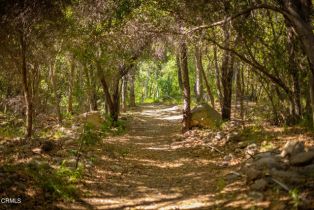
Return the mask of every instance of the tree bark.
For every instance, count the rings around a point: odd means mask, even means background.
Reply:
[[[196,99],[198,103],[202,102],[203,98],[203,87],[202,76],[202,72],[204,72],[202,61],[202,54],[200,46],[197,43],[195,46],[195,61],[196,65],[195,72],[195,91]]]
[[[129,77],[129,95],[130,93],[129,98],[129,105],[130,107],[134,107],[136,106],[135,97],[135,73],[133,68],[130,72]]]
[[[22,81],[24,92],[24,96],[26,108],[26,133],[25,137],[28,139],[31,138],[33,129],[33,106],[32,95],[29,83],[30,78],[29,77],[29,73],[27,68],[27,64],[26,57],[27,46],[23,30],[20,35],[20,42],[22,63],[21,67],[22,77]]]
[[[288,70],[290,74],[292,79],[293,90],[293,94],[294,95],[290,96],[291,100],[291,113],[294,122],[298,121],[300,118],[302,114],[301,99],[301,94],[299,76],[299,70],[297,66],[296,57],[296,38],[293,32],[293,28],[287,22],[287,29],[288,35],[287,39],[288,45],[289,61],[289,65]]]
[[[221,68],[222,74],[222,85],[223,91],[222,112],[222,119],[227,121],[231,119],[231,114],[232,94],[232,83],[234,71],[233,69],[234,57],[229,51],[224,51],[224,55]],[[227,22],[223,27],[224,33],[224,45],[226,48],[230,48],[230,30],[231,30],[230,26]]]
[[[200,51],[199,52],[200,48],[196,49],[196,62],[201,74],[202,74],[202,78],[204,79],[205,84],[208,96],[209,96],[211,102],[211,106],[212,106],[214,110],[215,108],[215,104],[214,97],[211,90],[208,80],[203,67],[202,60],[202,55]]]
[[[217,46],[215,45],[213,46],[214,54],[214,58],[215,70],[216,84],[218,91],[218,96],[221,109],[223,104],[222,102],[223,94],[222,95],[221,80],[220,69],[219,69],[217,53]]]
[[[92,84],[91,80],[95,78],[95,71],[94,73],[91,69],[90,72],[85,64],[83,68],[86,77],[86,81],[87,85],[89,100],[89,110],[92,111],[96,111],[98,110],[97,101],[96,87],[96,83],[94,81]]]
[[[128,84],[127,78],[128,78],[126,74],[122,79],[122,88],[121,88],[122,90],[121,97],[122,111],[125,112],[127,108],[127,85],[128,87],[127,82]]]
[[[73,57],[70,65],[70,72],[69,85],[68,106],[68,110],[67,108],[68,113],[72,115],[73,113],[73,93],[74,79],[75,63],[74,59]]]
[[[184,101],[183,110],[183,126],[182,131],[185,132],[191,129],[191,110],[190,106],[191,100],[189,76],[187,52],[187,47],[185,42],[183,41],[181,41],[180,46],[180,64],[182,73],[183,93],[183,97]]]
[[[57,83],[57,75],[56,71],[57,67],[56,62],[55,60],[54,62],[50,64],[50,73],[51,85],[53,90],[54,98],[53,97],[55,107],[58,120],[59,123],[62,123],[62,116],[60,104],[61,100],[61,94],[58,90]]]
[[[183,91],[183,88],[182,75],[180,60],[180,52],[178,53],[176,53],[176,59],[177,71],[178,83],[181,90]]]

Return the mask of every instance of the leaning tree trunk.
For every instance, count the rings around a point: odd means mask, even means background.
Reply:
[[[183,92],[184,105],[183,108],[183,126],[182,131],[185,132],[191,129],[191,113],[190,102],[191,104],[190,91],[189,73],[188,68],[187,47],[185,42],[183,41],[181,41],[180,46],[180,61],[182,74]]]
[[[311,17],[313,9],[312,0],[279,0],[277,1],[282,8],[284,12],[284,16],[286,20],[290,23],[295,30],[302,44],[302,48],[308,59],[310,68],[310,90],[311,96],[312,114],[313,126],[314,124],[314,52],[314,36],[312,24],[312,17]]]
[[[24,95],[26,110],[26,136],[25,136],[27,139],[31,138],[32,134],[33,126],[33,104],[31,90],[29,83],[29,79],[27,66],[26,59],[26,43],[23,31],[20,36],[21,51],[22,61],[22,82],[24,91]]]

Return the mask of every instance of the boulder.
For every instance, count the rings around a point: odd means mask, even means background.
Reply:
[[[98,129],[100,128],[104,121],[104,119],[102,117],[100,112],[96,111],[91,111],[93,112],[87,112],[82,114],[77,117],[77,121],[80,123],[87,124],[91,125]]]
[[[306,180],[306,178],[302,175],[295,171],[290,170],[284,171],[286,170],[278,170],[273,168],[273,169],[270,170],[269,173],[273,178],[283,181],[285,183],[293,184],[304,183]]]
[[[282,157],[291,156],[305,151],[304,148],[304,142],[294,141],[288,141],[283,148],[281,154]]]
[[[255,167],[248,167],[244,169],[244,173],[246,176],[247,183],[248,182],[250,182],[255,180],[263,176],[263,172],[254,168]]]
[[[256,180],[251,186],[251,189],[257,191],[261,191],[265,190],[268,184],[268,182],[264,179],[260,179]]]
[[[205,103],[197,106],[191,111],[192,117],[191,123],[192,127],[198,127],[214,129],[220,126],[222,122],[221,116],[218,112],[208,105],[208,104]]]
[[[292,156],[291,156],[290,160],[290,164],[296,166],[300,166],[310,164],[314,159],[314,151],[310,151],[308,152],[301,152]]]
[[[258,152],[258,148],[256,144],[254,143],[249,145],[245,148],[245,153],[247,158],[249,158],[253,156]]]
[[[277,158],[273,157],[264,157],[266,158],[261,158],[257,160],[253,163],[253,166],[257,169],[261,170],[266,169],[273,169],[271,168],[279,169],[283,168],[283,164],[281,163],[280,162]]]

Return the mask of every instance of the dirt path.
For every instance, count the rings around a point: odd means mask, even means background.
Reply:
[[[176,107],[158,105],[145,105],[127,114],[128,122],[127,134],[105,139],[103,144],[94,152],[94,165],[84,180],[81,189],[83,193],[82,198],[84,205],[72,205],[62,206],[63,208],[76,209],[193,209],[222,209],[242,206],[252,207],[247,199],[243,200],[241,194],[243,183],[235,181],[228,186],[223,177],[234,168],[222,168],[217,164],[217,160],[222,159],[221,154],[212,151],[208,148],[194,148],[176,147],[176,142],[183,141],[180,132],[181,111]]]

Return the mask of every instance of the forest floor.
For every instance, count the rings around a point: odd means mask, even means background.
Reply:
[[[247,145],[253,143],[264,145],[264,149],[280,147],[289,139],[301,140],[311,145],[313,136],[302,131],[277,129],[258,131],[254,130],[254,136],[247,132],[242,140],[232,141],[215,140],[213,136],[217,131],[199,130],[195,129],[185,134],[181,134],[181,109],[177,106],[155,105],[142,105],[122,115],[126,120],[126,128],[125,133],[105,138],[83,155],[85,165],[84,174],[75,185],[77,197],[74,201],[58,200],[49,200],[50,195],[48,190],[43,196],[41,191],[35,188],[29,189],[29,185],[34,183],[22,173],[26,165],[18,166],[20,171],[8,166],[0,171],[0,175],[8,177],[13,176],[14,181],[6,180],[8,186],[15,185],[5,192],[5,188],[1,182],[0,193],[1,197],[11,197],[19,193],[16,188],[21,188],[25,201],[24,205],[9,206],[0,204],[0,209],[119,209],[279,209],[291,209],[298,201],[279,187],[261,192],[253,192],[248,186],[245,179],[238,172],[245,162],[247,158],[241,150],[243,144]],[[49,154],[36,154],[38,159],[34,158],[34,149],[26,148],[21,156],[22,147],[14,142],[14,146],[1,146],[11,148],[6,154],[1,154],[1,165],[16,163],[30,162],[30,160],[45,160],[55,169],[60,163],[60,159],[69,158],[71,146],[76,147],[77,145],[66,146],[67,152],[62,149],[58,149]],[[3,156],[16,154],[16,157],[9,159]],[[265,140],[274,142],[265,145]],[[14,170],[19,172],[13,174]],[[68,141],[67,136],[64,141]]]
[[[101,159],[96,166],[84,180],[81,187],[86,194],[82,199],[91,209],[260,209],[284,209],[289,208],[289,201],[292,208],[293,202],[287,193],[281,190],[265,192],[266,193],[252,192],[248,187],[244,177],[234,177],[234,172],[239,170],[246,159],[243,153],[233,156],[226,165],[226,155],[234,153],[235,149],[239,147],[239,142],[233,142],[227,146],[226,142],[213,142],[208,131],[195,130],[182,136],[181,131],[182,112],[178,106],[150,105],[144,105],[124,115],[128,120],[127,134],[105,139],[102,146],[94,155]],[[71,209],[80,209],[77,205],[70,206],[66,204],[59,207]],[[202,140],[205,136],[207,143],[211,142],[213,146],[209,146]],[[256,138],[257,143],[262,143],[261,139]],[[267,139],[267,134],[263,133],[263,138]],[[254,142],[251,138],[247,144]]]

